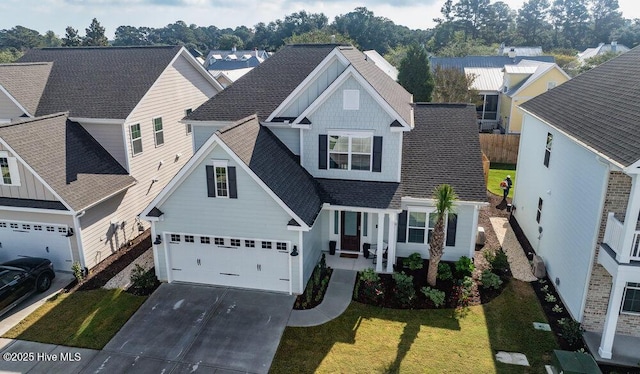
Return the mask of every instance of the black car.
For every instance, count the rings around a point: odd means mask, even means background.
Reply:
[[[43,292],[49,289],[55,276],[53,265],[49,259],[29,257],[10,261],[0,264],[0,315],[4,314],[33,293],[36,292]]]

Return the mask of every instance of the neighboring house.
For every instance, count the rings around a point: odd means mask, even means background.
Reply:
[[[468,56],[466,57],[431,57],[430,62],[432,70],[437,66],[445,68],[456,68],[462,70],[467,74],[475,77],[472,88],[478,91],[479,99],[476,107],[479,128],[480,132],[489,132],[499,129],[503,132],[516,133],[520,131],[521,121],[517,108],[521,103],[569,79],[568,75],[554,63],[554,56],[511,57],[505,56]]]
[[[0,64],[0,137],[0,165],[3,177],[0,184],[0,261],[20,256],[49,257],[58,270],[70,271],[74,260],[90,269],[149,227],[137,215],[188,160],[193,150],[191,128],[180,121],[186,114],[223,89],[183,47],[140,47],[110,48],[55,48],[28,51],[17,64]]]
[[[512,46],[506,46],[503,42],[498,49],[497,54],[503,56],[501,55],[506,55],[512,57],[519,56],[523,57],[530,56],[538,56],[543,55],[543,51],[541,46],[518,46],[520,47]]]
[[[592,347],[597,359],[617,358],[614,343],[640,347],[640,229],[638,222],[640,207],[640,132],[637,127],[640,116],[640,47],[635,49],[578,76],[566,83],[523,104],[524,116],[518,161],[518,182],[515,187],[514,216],[534,249],[544,260],[549,275],[569,312],[586,330],[587,342],[595,341]],[[631,363],[636,366],[640,356],[637,349]]]
[[[375,50],[369,50],[362,52],[368,57],[366,58],[370,59],[394,81],[398,81],[398,69],[394,66]]]
[[[152,221],[155,266],[159,279],[252,288],[301,294],[322,253],[335,244],[338,253],[362,255],[365,243],[376,249],[376,271],[392,272],[396,257],[418,252],[428,258],[428,238],[432,229],[433,191],[439,184],[450,183],[460,195],[456,213],[448,216],[445,261],[474,254],[479,206],[487,204],[474,106],[462,104],[412,104],[412,96],[354,47],[331,45],[288,45],[189,115],[186,121],[193,126],[196,152],[188,163],[142,213],[141,217]],[[389,260],[383,260],[385,251]]]
[[[211,50],[205,59],[205,66],[207,70],[213,70],[220,71],[240,69],[254,67],[258,66],[270,56],[270,54],[263,50],[237,50],[234,48],[231,50]]]
[[[618,44],[616,41],[612,41],[610,44],[600,43],[597,47],[593,48],[587,48],[582,52],[577,54],[579,63],[583,64],[589,59],[597,56],[603,54],[611,52],[621,54],[629,51],[630,49],[622,44]]]
[[[226,88],[238,79],[253,69],[253,67],[248,68],[244,68],[231,70],[211,70],[209,71],[220,84],[222,87]]]

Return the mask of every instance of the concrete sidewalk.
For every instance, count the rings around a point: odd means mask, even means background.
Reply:
[[[352,270],[338,269],[334,269],[324,298],[320,305],[315,308],[307,310],[292,310],[287,326],[296,327],[307,327],[321,325],[336,318],[342,314],[349,305],[352,299],[353,290],[355,283],[357,272]]]

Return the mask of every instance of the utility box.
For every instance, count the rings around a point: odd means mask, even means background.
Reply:
[[[532,271],[534,276],[540,279],[540,278],[544,278],[546,275],[546,270],[545,265],[543,260],[540,256],[536,255],[533,257],[532,266]]]
[[[552,372],[555,374],[603,374],[592,356],[584,353],[558,350],[554,350],[553,355],[553,361]]]
[[[479,226],[477,230],[476,241],[476,246],[484,246],[486,241],[485,229],[484,228]]]

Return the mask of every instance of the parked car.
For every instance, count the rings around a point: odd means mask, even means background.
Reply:
[[[10,261],[0,264],[0,315],[4,314],[29,296],[35,292],[43,292],[49,289],[55,276],[53,265],[49,259],[29,257]]]

